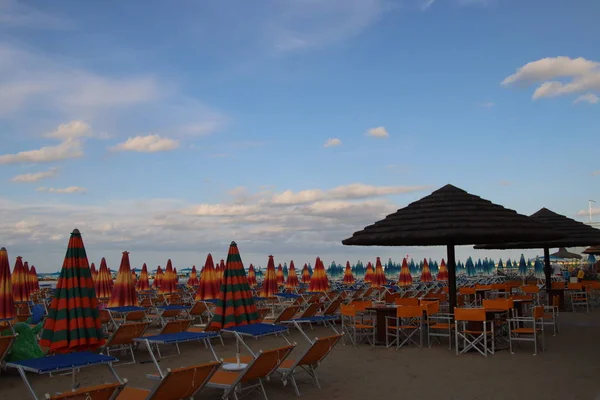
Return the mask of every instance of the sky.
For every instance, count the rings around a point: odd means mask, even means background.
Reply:
[[[588,200],[593,200],[593,218],[600,222],[600,166],[597,143],[600,132],[600,53],[598,49],[600,1],[567,2],[558,0],[359,0],[103,1],[57,0],[52,2],[0,0],[0,246],[6,246],[12,262],[19,255],[43,273],[60,269],[71,230],[81,229],[90,263],[106,257],[110,268],[117,270],[122,251],[129,251],[133,267],[165,265],[169,257],[178,268],[202,265],[209,251],[215,259],[226,258],[229,243],[235,239],[245,265],[265,266],[270,253],[277,262],[313,263],[318,255],[325,263],[409,257],[442,259],[446,249],[437,247],[367,248],[341,246],[341,239],[449,183],[528,216],[542,207],[588,222]],[[521,252],[476,251],[465,246],[457,250],[457,256],[516,258]]]

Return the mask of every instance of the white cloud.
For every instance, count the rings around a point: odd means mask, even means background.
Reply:
[[[424,11],[428,10],[435,2],[435,0],[422,0],[421,3],[421,10]]]
[[[68,123],[59,125],[58,128],[53,131],[46,134],[45,136],[50,138],[54,138],[62,140],[75,139],[83,137],[88,137],[92,136],[92,131],[90,126],[86,122],[78,120],[73,120]]]
[[[45,146],[35,150],[24,151],[13,154],[0,155],[0,164],[31,163],[36,163],[53,162],[68,159],[83,157],[82,142],[73,138],[54,146]]]
[[[514,84],[526,86],[536,83],[541,83],[534,91],[532,98],[535,99],[587,92],[592,96],[596,92],[600,91],[600,63],[582,58],[572,59],[568,57],[550,57],[528,63],[517,69],[516,73],[504,79],[502,85],[506,86]]]
[[[10,180],[14,182],[25,183],[31,183],[40,181],[40,180],[56,176],[59,168],[53,167],[45,171],[34,173],[21,174],[16,176]]]
[[[153,135],[130,137],[124,142],[118,144],[110,149],[113,151],[124,151],[145,152],[149,153],[174,150],[179,146],[179,141],[173,139],[162,137],[158,135]]]
[[[56,188],[40,187],[36,189],[39,192],[44,192],[60,194],[84,194],[86,191],[86,189],[82,187],[74,186],[69,186],[71,187],[61,188]]]
[[[586,217],[590,215],[590,209],[584,209],[586,210],[581,210],[577,212],[576,216],[579,217]],[[591,211],[591,215],[600,215],[600,208],[592,208]]]
[[[68,29],[73,26],[72,22],[61,17],[41,11],[35,8],[24,4],[16,0],[0,0],[0,26],[5,28],[12,27],[38,29]]]
[[[366,133],[369,136],[379,138],[388,138],[389,134],[385,127],[381,126],[369,129]]]
[[[342,145],[342,141],[340,139],[336,138],[330,138],[325,142],[324,147],[333,147]]]
[[[600,101],[600,97],[592,93],[588,93],[577,97],[574,101],[574,103],[586,102],[590,104],[596,104]]]

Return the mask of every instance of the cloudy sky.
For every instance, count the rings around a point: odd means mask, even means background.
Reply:
[[[600,166],[597,140],[600,135],[600,57],[598,49],[600,1],[584,0],[574,3],[557,0],[363,0],[101,1],[59,0],[51,2],[0,0],[0,246],[7,246],[11,260],[20,254],[40,271],[59,270],[71,229],[81,229],[91,262],[106,256],[110,267],[117,268],[122,250],[129,250],[133,264],[164,265],[168,257],[179,267],[202,264],[208,252],[224,259],[230,240],[237,241],[245,264],[265,265],[270,253],[279,263],[293,259],[297,266],[321,256],[328,263],[404,256],[442,258],[444,248],[345,248],[339,242],[357,230],[448,183],[528,215],[544,207],[585,221],[589,199],[596,199],[595,218],[600,219]],[[474,251],[463,247],[457,256],[514,256],[519,254]]]

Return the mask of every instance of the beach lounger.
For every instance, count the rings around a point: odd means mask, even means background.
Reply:
[[[16,336],[14,335],[8,335],[6,336],[0,336],[0,367],[3,363],[5,358],[9,353],[16,338]]]
[[[135,363],[135,357],[133,349],[134,339],[141,337],[149,326],[149,322],[137,322],[139,323],[124,324],[120,325],[110,336],[101,350],[101,353],[104,353],[109,356],[111,351],[128,350],[131,354],[133,360],[129,363],[121,363],[120,365]]]
[[[187,320],[175,320],[167,321],[161,329],[159,334],[165,334],[178,333],[187,331],[193,321],[185,319]]]
[[[300,306],[289,306],[284,309],[278,316],[274,318],[270,317],[265,317],[263,320],[265,323],[278,324],[282,321],[288,320],[293,318],[301,308]]]
[[[291,344],[285,336],[285,333],[289,332],[288,327],[283,325],[276,325],[265,323],[256,323],[238,326],[220,330],[220,331],[234,334],[236,338],[237,354],[240,354],[240,344],[242,345],[254,356],[256,355],[245,342],[243,338],[246,337],[250,337],[257,339],[264,336],[268,336],[272,335],[276,336],[280,335],[285,339],[288,344]]]
[[[203,319],[202,317],[206,314],[211,315],[210,309],[209,308],[206,302],[202,301],[197,301],[199,302],[195,302],[191,309],[188,312],[189,317],[194,321],[197,317],[200,321],[200,323],[203,323]]]
[[[127,386],[116,399],[121,400],[174,400],[199,398],[198,394],[205,386],[221,365],[221,362],[209,362],[209,363],[174,369],[167,369],[165,374],[152,390],[138,388]]]
[[[228,399],[231,395],[237,400],[239,394],[251,390],[257,390],[261,392],[265,400],[267,400],[267,396],[263,384],[263,380],[268,378],[278,369],[281,364],[289,355],[296,346],[293,344],[283,347],[265,351],[261,350],[243,370],[239,371],[233,371],[223,370],[217,371],[209,381],[207,385],[209,387],[223,389],[222,399]],[[224,365],[223,368],[228,368],[228,365]]]
[[[48,400],[115,400],[125,386],[127,381],[125,379],[124,383],[111,383],[86,387],[74,391],[66,392],[54,395],[46,394],[45,397]]]

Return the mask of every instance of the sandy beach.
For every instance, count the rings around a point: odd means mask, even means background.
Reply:
[[[338,345],[318,370],[322,391],[315,387],[302,376],[299,381],[303,398],[316,400],[385,398],[440,399],[600,399],[600,346],[597,341],[600,336],[600,310],[588,313],[561,313],[560,318],[560,333],[555,337],[546,332],[546,351],[534,356],[528,343],[522,344],[512,356],[508,350],[498,352],[487,359],[477,354],[457,356],[443,344],[428,348],[403,348],[398,351],[381,347]],[[160,361],[161,368],[173,368],[201,363],[212,359],[209,350],[198,344],[181,345],[182,355],[177,355],[174,348],[164,347],[164,355],[171,356]],[[144,376],[156,371],[152,363],[138,363],[149,360],[147,352],[141,347],[137,352],[138,364],[117,366],[118,373],[136,387],[151,388],[154,383]],[[0,399],[27,399],[26,387],[15,370],[7,370],[2,373]],[[31,376],[31,381],[39,395],[69,390],[71,376]],[[78,378],[83,386],[113,381],[106,368],[97,367],[82,371]],[[266,384],[269,399],[274,400],[295,398],[292,387],[283,385],[276,379]],[[247,341],[254,350],[273,348],[286,342],[281,338],[262,338]],[[235,339],[225,336],[225,347],[214,341],[215,350],[220,358],[235,356]],[[299,343],[291,357],[297,356],[308,344],[297,331],[292,330],[289,340]],[[212,389],[204,389],[198,398],[219,399],[221,391]],[[309,336],[323,336],[331,334],[331,330],[317,326]],[[245,398],[260,399],[259,393],[254,393]]]

